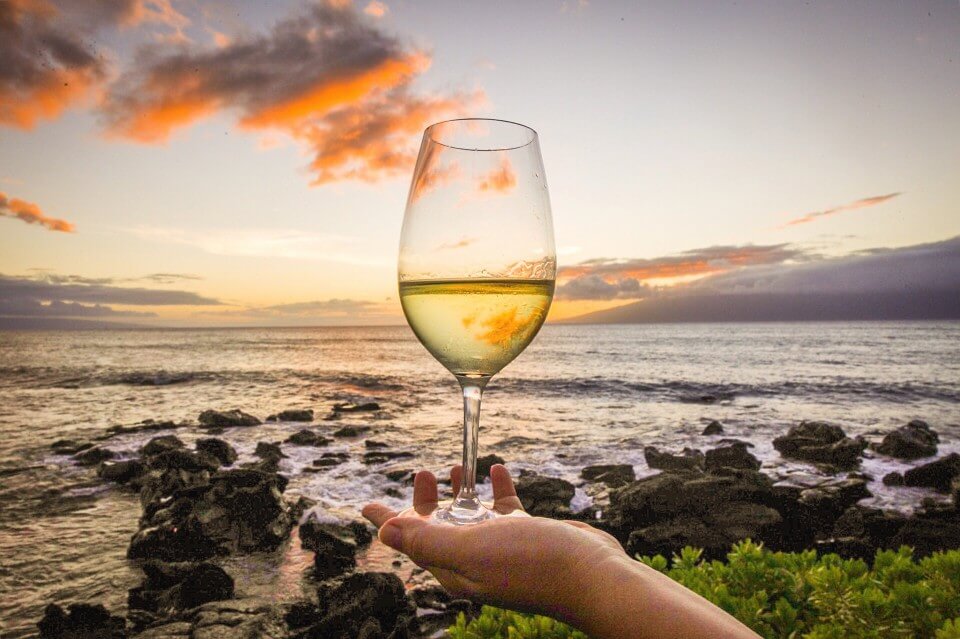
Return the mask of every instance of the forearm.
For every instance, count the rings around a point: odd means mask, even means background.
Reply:
[[[572,613],[568,621],[595,639],[757,639],[757,635],[734,618],[706,600],[657,571],[622,555],[589,566],[576,588],[570,607]]]

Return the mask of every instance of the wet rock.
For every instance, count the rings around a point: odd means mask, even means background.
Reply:
[[[733,445],[722,447],[707,451],[705,457],[706,470],[716,470],[722,468],[735,468],[753,470],[759,470],[761,466],[761,462],[747,450],[746,446],[739,444],[733,444]]]
[[[288,496],[287,501],[290,511],[290,515],[293,521],[299,521],[305,512],[317,505],[318,501],[300,494],[293,502]]]
[[[402,468],[398,469],[390,469],[382,471],[385,476],[390,480],[407,484],[411,484],[415,475],[415,471],[408,468]]]
[[[63,455],[73,455],[82,451],[92,448],[93,444],[90,442],[65,439],[61,439],[52,443],[50,447],[54,454]]]
[[[722,434],[724,433],[724,429],[722,423],[716,420],[713,420],[705,427],[701,434],[701,435],[706,436],[710,436]]]
[[[155,613],[168,614],[176,610],[190,609],[212,601],[231,599],[234,595],[234,580],[220,567],[207,562],[199,563],[173,563],[154,561],[149,561],[141,565],[146,577],[142,585],[130,590],[128,596],[128,605],[130,609],[145,610]]]
[[[490,477],[490,470],[493,464],[500,464],[502,465],[506,463],[504,459],[498,455],[494,454],[489,454],[487,455],[478,457],[476,461],[476,475],[479,481],[482,481]]]
[[[366,633],[368,638],[372,636],[386,636],[396,632],[395,637],[406,636],[405,628],[414,616],[415,606],[407,597],[403,584],[396,575],[390,573],[369,572],[350,575],[338,585],[321,585],[318,593],[322,618],[311,626],[307,636],[328,639],[354,639]]]
[[[941,492],[949,492],[953,480],[960,475],[960,454],[953,453],[936,460],[911,469],[904,473],[904,485],[911,486],[932,488]]]
[[[106,439],[120,435],[144,432],[164,430],[171,430],[185,427],[188,424],[182,423],[176,423],[171,420],[160,420],[148,419],[141,422],[129,426],[123,425],[113,425],[107,429]]]
[[[930,428],[928,424],[921,420],[913,420],[906,425],[898,428],[884,437],[881,443],[873,447],[877,452],[889,456],[902,459],[913,459],[932,456],[937,453],[938,434]]]
[[[197,440],[195,447],[198,453],[210,456],[218,461],[222,466],[230,466],[237,460],[238,456],[236,450],[227,442],[221,439],[215,438],[205,438]]]
[[[288,507],[281,495],[288,482],[283,476],[248,469],[220,470],[210,476],[207,483],[174,491],[169,497],[161,496],[145,505],[145,511],[140,530],[133,537],[127,554],[131,558],[155,558],[167,561],[200,560],[220,555],[276,549],[288,536],[293,524]],[[143,502],[146,485],[140,497]]]
[[[312,465],[315,469],[329,468],[340,465],[349,459],[349,455],[346,453],[326,453],[320,458],[313,460]]]
[[[628,464],[602,464],[588,466],[582,469],[580,477],[586,480],[603,483],[612,488],[616,488],[635,481],[636,477],[633,466]]]
[[[220,462],[212,457],[182,448],[172,448],[146,458],[147,465],[150,469],[163,471],[170,470],[178,470],[190,472],[215,471]]]
[[[125,620],[118,616],[112,616],[103,605],[93,605],[81,603],[67,605],[67,612],[57,604],[49,604],[45,609],[43,618],[37,624],[41,639],[122,639],[127,637]]]
[[[237,409],[226,411],[218,411],[209,409],[202,412],[199,416],[198,421],[202,426],[226,428],[231,427],[243,427],[260,425],[261,421],[256,417]]]
[[[311,409],[288,409],[267,417],[266,421],[271,422],[312,422],[314,418],[314,411]]]
[[[366,440],[364,443],[365,447],[369,449],[382,449],[390,447],[387,443],[375,440]]]
[[[644,456],[648,466],[653,469],[670,470],[690,470],[703,469],[705,465],[705,461],[703,453],[698,450],[688,448],[684,448],[682,454],[678,455],[662,452],[655,447],[651,446],[644,447]]]
[[[116,454],[112,451],[108,449],[99,447],[94,447],[83,450],[74,455],[73,459],[81,466],[93,466],[114,458]]]
[[[824,534],[831,530],[840,516],[860,500],[871,496],[865,481],[861,479],[828,480],[818,486],[802,490],[797,501],[797,509],[793,511],[791,519],[816,534]]]
[[[115,462],[107,461],[101,463],[98,468],[97,473],[99,477],[105,480],[120,484],[128,484],[132,482],[137,483],[140,478],[147,472],[145,465],[139,460],[133,460],[119,461]]]
[[[177,437],[173,435],[166,435],[153,438],[140,448],[141,455],[147,457],[159,454],[168,450],[185,448],[185,444]]]
[[[368,465],[377,464],[397,459],[404,459],[414,457],[414,454],[406,451],[393,451],[377,450],[379,451],[368,452],[363,455],[363,463]]]
[[[349,403],[338,403],[334,405],[332,409],[334,413],[346,413],[365,412],[378,411],[382,407],[376,402],[366,402],[361,404]]]
[[[515,484],[517,494],[525,510],[531,515],[548,517],[561,518],[569,516],[570,512],[570,503],[575,493],[575,487],[569,482],[559,478],[530,474],[519,477]]]
[[[328,445],[332,440],[307,429],[302,429],[291,435],[284,442],[302,446],[314,446],[316,447]]]
[[[266,459],[271,457],[278,458],[285,458],[287,457],[282,451],[279,445],[270,442],[261,441],[257,443],[254,453],[255,456]]]
[[[302,547],[315,553],[314,564],[314,575],[319,580],[328,579],[353,569],[356,564],[355,556],[358,549],[369,543],[372,537],[365,525],[359,522],[344,524],[329,522],[322,522],[312,517],[300,525],[299,533]]]
[[[863,451],[867,443],[860,438],[854,439],[848,438],[840,427],[821,422],[810,422],[804,421],[800,425],[792,427],[786,435],[774,439],[773,446],[785,457],[816,463],[828,464],[840,469],[849,469],[858,465]]]
[[[339,437],[343,438],[350,437],[357,437],[369,432],[372,429],[368,426],[344,426],[333,433],[333,437]]]
[[[885,475],[882,480],[882,484],[889,486],[904,486],[904,477],[901,473],[897,472],[892,472]]]

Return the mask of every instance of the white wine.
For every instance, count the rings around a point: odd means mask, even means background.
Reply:
[[[489,377],[497,373],[523,351],[535,336],[547,316],[554,290],[554,282],[550,280],[510,279],[468,279],[460,280],[401,281],[399,288],[401,303],[408,322],[419,340],[436,359],[457,376]]]

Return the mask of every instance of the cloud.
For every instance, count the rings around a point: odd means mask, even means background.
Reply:
[[[843,212],[875,206],[901,195],[900,191],[884,195],[874,196],[862,199],[846,204],[821,211],[811,212],[787,222],[781,228],[809,223],[819,218],[834,215]]]
[[[597,258],[561,268],[558,273],[561,284],[557,290],[557,298],[607,300],[611,299],[644,297],[653,291],[649,283],[659,280],[684,279],[709,276],[746,267],[811,259],[811,255],[804,250],[787,244],[769,245],[717,246],[695,249],[672,255],[649,259],[639,258],[629,259]]]
[[[164,290],[135,287],[121,287],[108,284],[109,280],[44,274],[33,277],[7,276],[0,274],[0,308],[24,308],[32,304],[72,303],[84,305],[111,304],[130,306],[212,306],[222,305],[220,301],[191,292],[179,290]]]
[[[656,294],[630,304],[584,316],[579,321],[610,322],[756,321],[911,319],[960,319],[960,240],[959,236],[944,241],[898,248],[886,248],[864,251],[837,258],[816,258],[804,262],[758,265],[714,275],[686,285],[658,289]]]
[[[7,0],[0,3],[0,124],[21,129],[31,129],[41,120],[55,119],[66,109],[81,101],[93,87],[106,77],[105,63],[86,42],[83,32],[58,23],[56,7],[42,0]]]
[[[268,228],[220,229],[202,229],[192,230],[156,227],[135,227],[126,231],[143,239],[175,243],[191,246],[215,255],[299,259],[317,261],[329,261],[366,266],[383,266],[393,263],[381,256],[374,256],[363,253],[368,243],[363,238],[311,232],[295,229]]]
[[[203,277],[195,275],[189,274],[163,273],[155,273],[132,279],[135,281],[148,281],[157,284],[171,284],[185,280],[196,281],[204,279]]]
[[[504,193],[509,191],[515,187],[517,182],[516,176],[508,156],[503,155],[500,162],[500,166],[489,173],[481,177],[477,187],[480,192],[487,192]]]
[[[575,300],[601,300],[624,299],[637,299],[654,294],[655,289],[642,283],[634,278],[623,278],[610,283],[598,275],[584,275],[573,279],[557,287],[556,292],[556,299]]]
[[[283,325],[340,324],[345,322],[362,324],[393,323],[398,319],[398,310],[395,305],[364,300],[335,298],[329,299],[236,309],[214,310],[201,310],[198,314],[232,321],[258,324]]]
[[[364,13],[377,18],[381,18],[385,16],[385,14],[389,12],[389,7],[384,3],[377,0],[371,0],[364,9]]]
[[[313,156],[314,185],[352,178],[371,182],[409,169],[415,157],[410,138],[432,120],[459,113],[483,98],[482,92],[429,95],[414,94],[410,85],[431,66],[429,54],[405,46],[396,38],[381,31],[348,4],[326,2],[310,6],[304,13],[277,23],[267,34],[240,36],[220,48],[156,47],[141,50],[136,63],[111,86],[101,113],[109,135],[143,143],[164,143],[176,130],[223,111],[237,118],[239,128],[259,132],[278,131],[305,145]]]
[[[64,220],[50,217],[44,214],[42,210],[36,204],[15,198],[10,198],[0,191],[0,217],[9,217],[19,219],[30,224],[38,224],[52,231],[66,232],[71,233],[75,228],[73,224]]]
[[[34,299],[20,298],[6,299],[0,297],[0,317],[151,317],[155,317],[157,313],[114,309],[108,306],[98,305],[89,305],[55,300],[47,303],[42,303]]]

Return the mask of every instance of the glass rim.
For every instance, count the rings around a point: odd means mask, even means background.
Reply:
[[[457,118],[436,122],[428,126],[424,131],[424,135],[428,137],[431,143],[451,149],[464,151],[483,152],[492,152],[507,151],[519,149],[526,147],[535,142],[538,138],[538,134],[536,130],[529,126],[513,121],[495,118],[471,118]],[[530,133],[530,139],[526,142],[522,144],[511,146],[505,146],[493,148],[482,148],[459,146],[442,142],[433,135],[433,129],[442,125],[453,123],[461,123],[464,122],[495,122],[501,124],[505,124],[520,128],[525,129]]]

